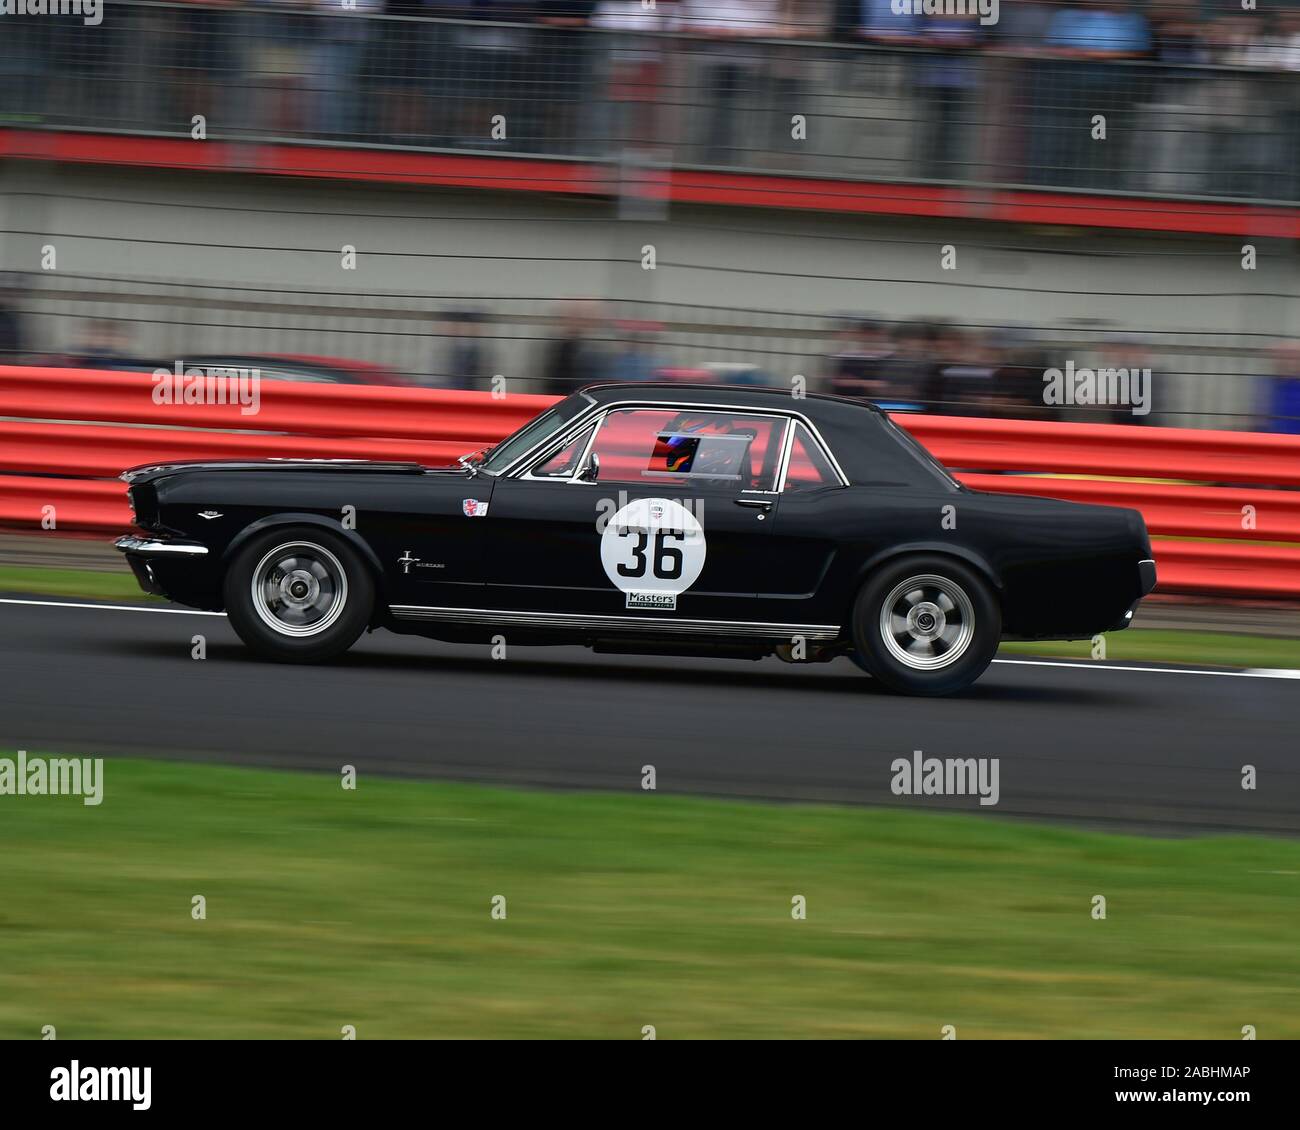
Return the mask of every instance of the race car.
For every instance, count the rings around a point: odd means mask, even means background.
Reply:
[[[445,466],[342,460],[169,464],[124,473],[139,531],[116,541],[145,590],[200,609],[224,610],[244,643],[265,658],[295,662],[325,661],[341,655],[366,631],[380,628],[453,642],[586,645],[597,652],[825,661],[846,655],[892,691],[940,695],[966,688],[988,667],[1002,639],[1077,639],[1124,627],[1157,579],[1147,531],[1139,512],[967,489],[889,416],[865,402],[750,387],[604,384],[575,391],[499,443]]]

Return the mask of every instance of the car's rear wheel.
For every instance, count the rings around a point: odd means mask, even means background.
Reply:
[[[240,638],[253,650],[269,659],[294,662],[319,662],[344,653],[367,627],[374,607],[374,582],[366,565],[345,539],[326,530],[296,527],[276,529],[257,536],[238,551],[227,572],[223,588],[228,617]]]
[[[952,693],[970,685],[986,670],[996,652],[1001,634],[1000,606],[988,584],[970,568],[951,558],[925,555],[906,558],[887,564],[862,588],[854,607],[852,619],[853,659],[891,690],[914,695],[940,695]]]

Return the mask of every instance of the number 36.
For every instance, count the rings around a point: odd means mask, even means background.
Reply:
[[[654,531],[653,576],[663,580],[674,580],[681,577],[683,568],[683,554],[680,548],[664,545],[668,539],[685,540],[684,532],[658,528]],[[631,564],[618,563],[617,570],[621,576],[632,578],[645,577],[648,564],[646,551],[649,547],[649,536],[645,530],[629,530],[620,535],[624,537],[635,535],[638,540],[632,550],[632,560]]]

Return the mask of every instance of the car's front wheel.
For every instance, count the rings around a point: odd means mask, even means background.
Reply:
[[[272,530],[253,538],[237,552],[227,572],[223,588],[227,615],[238,636],[254,651],[270,659],[293,662],[320,662],[345,652],[368,626],[375,602],[374,582],[366,565],[345,539],[328,531],[303,527]]]
[[[887,564],[862,588],[853,609],[852,628],[855,661],[891,690],[914,695],[945,695],[968,687],[988,668],[997,650],[1001,634],[1001,610],[989,585],[973,570],[955,560],[939,556],[915,556]]]

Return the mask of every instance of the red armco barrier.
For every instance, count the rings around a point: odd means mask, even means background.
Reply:
[[[900,415],[895,418],[949,467],[972,471],[990,470],[1140,477],[1218,483],[1252,483],[1291,487],[1300,487],[1300,436],[1174,428]]]
[[[396,459],[436,465],[501,438],[554,402],[552,397],[513,394],[496,400],[487,394],[386,387],[262,382],[257,413],[244,413],[238,404],[155,403],[156,381],[148,374],[0,366],[0,526],[40,531],[47,507],[53,505],[58,531],[117,532],[131,526],[120,471],[149,462],[232,458],[337,457]],[[895,418],[972,488],[1138,508],[1151,531],[1162,591],[1300,597],[1300,491],[1279,488],[1300,487],[1300,437],[1186,429],[900,415]]]

